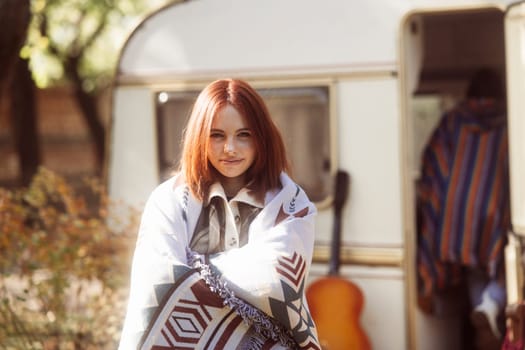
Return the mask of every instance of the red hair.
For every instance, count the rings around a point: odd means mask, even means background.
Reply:
[[[218,173],[208,161],[208,146],[213,118],[227,105],[233,106],[245,119],[252,132],[256,156],[253,163],[246,173],[246,178],[250,188],[260,197],[269,190],[280,187],[279,177],[281,172],[289,169],[285,148],[280,132],[271,118],[266,105],[260,95],[247,83],[241,80],[231,79],[221,79],[213,82],[203,89],[197,98],[193,108],[185,130],[180,165],[181,170],[192,193],[201,200],[207,196],[210,185],[217,181]]]

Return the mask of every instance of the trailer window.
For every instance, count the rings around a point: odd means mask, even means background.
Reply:
[[[264,99],[274,120],[281,131],[292,167],[292,176],[305,190],[311,199],[318,202],[327,198],[330,188],[330,170],[331,166],[330,147],[329,88],[324,86],[308,87],[265,88],[257,90]],[[162,91],[157,94],[157,116],[158,150],[161,180],[167,178],[174,170],[180,157],[182,133],[198,91]]]

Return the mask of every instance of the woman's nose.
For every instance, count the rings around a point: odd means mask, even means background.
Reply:
[[[230,153],[234,152],[234,147],[233,140],[226,140],[226,141],[224,145],[224,152],[226,153]]]

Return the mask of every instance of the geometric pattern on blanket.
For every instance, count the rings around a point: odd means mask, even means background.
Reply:
[[[304,306],[306,302],[303,300],[304,292],[304,284],[305,282],[304,275],[306,267],[306,263],[302,256],[295,252],[293,256],[289,258],[285,257],[280,258],[276,267],[276,271],[281,275],[281,285],[283,292],[284,300],[269,298],[270,305],[272,312],[276,318],[280,320],[288,329],[292,330],[295,339],[302,349],[320,350],[311,331],[315,325],[308,311]]]
[[[192,349],[252,349],[256,348],[273,349],[281,348],[276,341],[264,339],[255,332],[252,327],[248,326],[236,312],[223,305],[223,299],[209,289],[205,282],[200,277],[196,271],[179,279],[177,284],[173,284],[171,290],[166,294],[166,298],[157,309],[157,315],[153,317],[153,321],[142,342],[142,349],[164,350],[173,349],[187,350]]]
[[[206,283],[195,270],[188,270],[183,275],[179,269],[177,282],[172,284],[165,284],[154,286],[159,304],[149,318],[151,322],[142,340],[142,349],[165,350],[180,349],[184,350],[197,349],[282,349],[281,345],[275,340],[263,338],[232,309],[224,305],[223,299],[216,293],[212,292]],[[310,330],[315,326],[309,313],[304,307],[304,300],[300,300],[304,294],[304,276],[306,268],[306,262],[302,256],[296,253],[291,258],[281,257],[275,267],[280,277],[282,292],[284,300],[269,298],[270,307],[275,318],[280,320],[293,334],[295,340],[299,345],[301,349],[320,350]]]

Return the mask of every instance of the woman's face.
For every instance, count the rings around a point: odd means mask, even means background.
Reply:
[[[241,114],[231,105],[226,105],[215,117],[212,123],[210,134],[209,144],[208,159],[215,169],[224,177],[223,185],[233,186],[235,192],[245,185],[245,180],[244,176],[246,172],[253,163],[255,158],[255,146],[252,131]]]

